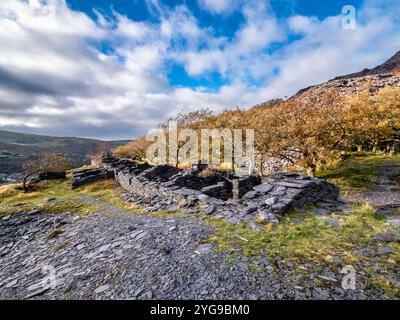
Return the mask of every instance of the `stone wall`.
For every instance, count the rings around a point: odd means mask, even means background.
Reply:
[[[46,172],[42,172],[36,175],[33,175],[28,181],[29,184],[33,184],[38,183],[42,181],[51,180],[65,179],[66,177],[66,171],[60,171],[56,172],[48,171]]]
[[[235,176],[229,173],[223,172],[215,172],[214,174],[202,176],[200,170],[195,169],[183,170],[167,165],[153,166],[136,164],[132,162],[109,157],[104,159],[101,167],[114,173],[115,180],[126,190],[130,193],[143,201],[154,203],[158,208],[161,204],[164,209],[170,209],[179,203],[191,197],[193,198],[199,194],[203,194],[225,200],[229,199],[232,195],[232,180]]]
[[[71,183],[72,188],[76,188],[82,186],[91,182],[97,181],[103,179],[113,178],[114,177],[113,172],[103,169],[99,168],[101,169],[87,169],[73,172],[72,175],[73,176],[72,181],[72,185]]]
[[[128,193],[123,196],[125,200],[134,202],[144,207],[147,211],[170,210],[182,209],[189,213],[204,213],[232,219],[259,219],[270,222],[278,222],[279,217],[294,208],[301,207],[309,203],[316,203],[322,201],[335,202],[339,196],[339,188],[333,184],[321,179],[313,179],[307,176],[291,173],[280,173],[270,176],[263,181],[257,176],[238,176],[231,173],[214,171],[211,175],[204,175],[197,169],[183,170],[165,165],[153,167],[111,157],[103,158],[100,170],[106,170]]]
[[[159,204],[164,205],[164,209],[172,209],[169,207],[165,207],[165,205],[169,206],[175,203],[179,203],[181,197],[174,192],[163,184],[158,181],[154,180],[149,180],[145,178],[146,173],[150,173],[146,170],[140,174],[136,175],[128,170],[115,171],[115,179],[118,184],[127,191],[135,196],[140,198],[144,201],[150,202],[154,201],[154,203],[159,202]]]
[[[39,173],[38,178],[41,180],[52,180],[65,179],[66,177],[66,171],[60,171],[58,172],[45,172]]]

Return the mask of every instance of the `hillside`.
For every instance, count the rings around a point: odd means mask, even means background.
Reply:
[[[112,147],[118,147],[128,141],[104,141],[92,139],[69,137],[56,137],[5,131],[0,130],[0,173],[8,173],[19,172],[21,169],[21,165],[24,160],[32,158],[40,154],[50,152],[62,152],[68,155],[74,166],[80,166],[87,163],[89,154],[96,150],[99,145],[106,143]]]
[[[362,77],[370,75],[385,74],[395,74],[399,72],[400,72],[400,51],[399,51],[392,57],[386,61],[382,64],[374,68],[370,69],[364,69],[363,71],[356,73],[351,74],[344,76],[338,77],[333,80],[336,80],[350,78]]]
[[[93,182],[71,190],[72,174],[66,179],[39,183],[32,192],[24,193],[15,185],[0,187],[0,227],[5,231],[0,234],[0,242],[5,244],[0,250],[3,267],[0,271],[0,283],[5,283],[0,293],[0,299],[141,299],[176,299],[180,298],[201,299],[318,299],[322,300],[365,299],[398,299],[400,295],[398,266],[400,262],[400,234],[398,230],[400,219],[398,203],[382,208],[376,208],[362,202],[325,201],[299,208],[285,214],[278,223],[268,223],[260,218],[250,224],[249,219],[255,212],[244,215],[230,210],[228,202],[222,204],[226,210],[223,214],[206,213],[206,206],[183,207],[178,209],[149,211],[145,209],[146,203],[127,202],[126,191],[111,179]],[[326,170],[323,174],[326,178],[336,181],[348,191],[357,191],[362,187],[366,191],[381,192],[380,181],[385,167],[392,166],[397,158],[378,157],[358,154],[342,167]],[[56,266],[56,272],[64,276],[56,287],[42,287],[40,268],[46,263]],[[349,266],[357,270],[356,286],[350,290],[343,288],[344,268]],[[26,263],[27,259],[36,259],[37,269]],[[394,190],[398,187],[394,181],[385,186]]]
[[[363,71],[342,76],[337,77],[327,82],[306,88],[299,91],[295,96],[296,97],[300,96],[306,93],[312,93],[318,95],[331,91],[336,92],[341,95],[349,95],[358,93],[362,91],[369,90],[375,92],[384,87],[389,86],[393,86],[400,87],[400,50],[392,57],[382,64],[372,69],[364,69]]]

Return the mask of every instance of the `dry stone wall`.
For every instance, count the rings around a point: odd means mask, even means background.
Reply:
[[[277,223],[280,216],[294,208],[301,207],[308,203],[325,202],[335,203],[339,196],[339,188],[323,179],[313,179],[307,176],[293,173],[281,173],[275,174],[263,180],[256,176],[238,176],[234,174],[225,172],[215,172],[211,175],[202,175],[198,169],[183,170],[169,166],[149,166],[111,157],[107,157],[102,160],[100,171],[107,170],[127,193],[123,196],[125,200],[135,202],[151,212],[161,210],[175,210],[179,208],[193,214],[204,213],[228,219],[232,223],[240,222],[244,220],[251,222],[258,220]]]
[[[113,178],[113,172],[103,169],[99,168],[101,169],[88,169],[77,171],[72,173],[73,177],[72,182],[72,188],[76,188],[89,183],[92,182],[97,181],[102,179]]]

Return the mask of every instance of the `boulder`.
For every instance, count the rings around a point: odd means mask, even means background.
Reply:
[[[73,173],[72,184],[71,182],[72,188],[76,188],[95,181],[112,178],[114,176],[113,172],[108,171],[104,169],[88,169],[79,171]]]
[[[244,195],[250,191],[252,191],[254,186],[258,185],[262,182],[261,181],[260,177],[252,175],[248,176],[246,176],[234,179],[233,182],[233,187],[232,191],[234,200],[235,199],[239,199],[243,197]]]
[[[264,184],[258,185],[252,188],[254,189],[254,190],[262,193],[266,193],[270,192],[273,188],[274,186],[272,184],[268,183]]]
[[[50,180],[65,179],[66,177],[66,171],[61,171],[59,172],[43,172],[38,175],[38,178],[41,180]]]

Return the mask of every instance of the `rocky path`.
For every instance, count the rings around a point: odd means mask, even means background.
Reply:
[[[380,214],[386,216],[388,220],[388,224],[400,228],[400,215],[398,214],[400,211],[400,165],[383,165],[376,184],[371,190],[353,193],[345,197],[346,201],[357,203],[367,203],[376,208]]]
[[[398,205],[400,206],[400,181],[394,179],[396,172],[400,178],[400,165],[386,165],[381,167],[381,171],[376,184],[373,189],[352,194],[346,197],[346,200],[353,202],[366,202],[373,206],[378,207]]]
[[[225,254],[215,252],[212,244],[205,242],[211,230],[199,220],[167,217],[163,218],[138,215],[129,215],[117,208],[90,197],[83,197],[81,199],[103,207],[101,211],[82,217],[74,217],[67,213],[54,215],[33,211],[29,213],[19,213],[0,219],[0,299],[299,299],[312,298],[323,299],[364,298],[362,292],[356,290],[344,292],[340,287],[340,279],[335,279],[336,275],[331,273],[311,274],[309,278],[301,280],[305,284],[302,288],[294,276],[296,272],[296,265],[280,265],[278,261],[270,261],[266,256],[250,261],[244,257],[237,257],[236,261],[229,260]],[[320,276],[329,282],[325,287],[317,288],[311,285],[314,278]]]

